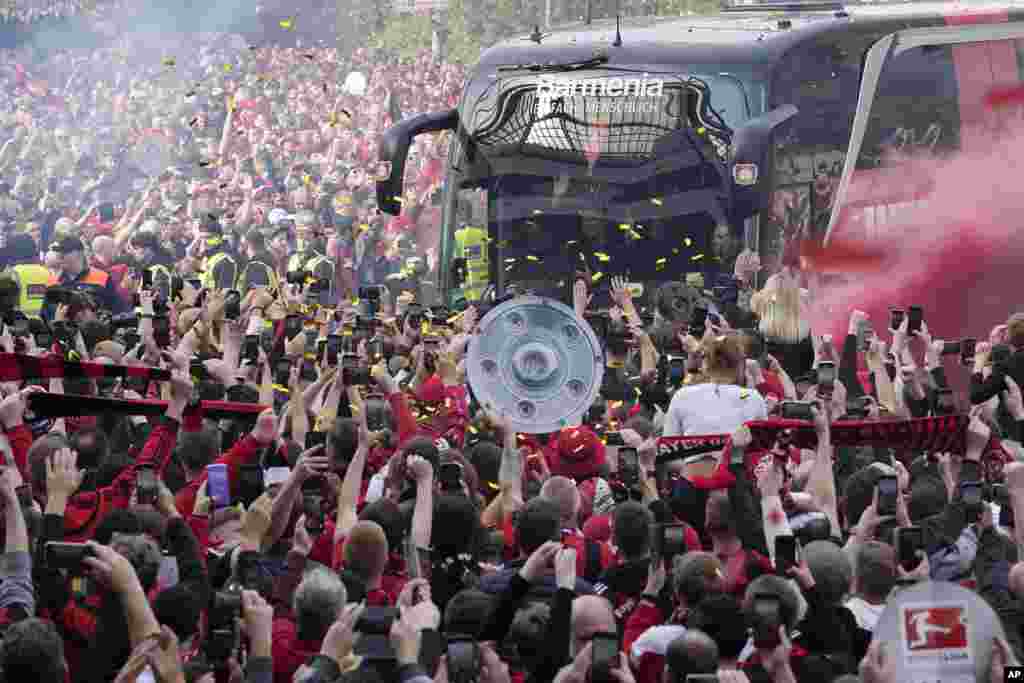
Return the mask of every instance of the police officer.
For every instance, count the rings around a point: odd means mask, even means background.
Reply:
[[[322,254],[324,250],[322,245],[317,249],[319,242],[316,237],[314,225],[316,220],[315,214],[311,211],[306,210],[298,212],[295,216],[295,226],[296,244],[295,251],[289,259],[288,272],[300,272],[308,270],[307,263],[318,254]]]
[[[237,287],[243,297],[251,290],[260,287],[276,290],[278,283],[277,278],[273,265],[273,257],[267,248],[266,239],[263,233],[253,228],[246,235],[243,241],[246,258],[246,263],[238,280]]]
[[[44,302],[46,290],[51,277],[50,272],[38,262],[37,248],[33,239],[27,235],[14,235],[9,238],[6,251],[10,265],[7,272],[16,284],[19,290],[18,307],[27,317],[40,317]]]
[[[237,281],[238,271],[237,259],[225,241],[222,227],[214,217],[208,215],[199,226],[200,242],[200,254],[202,258],[202,271],[201,282],[203,287],[210,290],[215,289],[228,290],[233,289]]]
[[[154,232],[142,231],[134,235],[129,242],[130,251],[139,265],[152,274],[152,290],[158,293],[166,301],[170,300],[174,267],[174,258],[161,244],[158,237]]]
[[[115,314],[124,312],[125,306],[115,290],[112,277],[105,271],[90,267],[86,259],[84,243],[76,236],[65,236],[50,247],[58,256],[57,265],[59,269],[59,275],[51,275],[48,282],[49,287],[57,286],[87,294],[104,308]],[[54,312],[53,306],[43,306],[43,316],[51,320]]]

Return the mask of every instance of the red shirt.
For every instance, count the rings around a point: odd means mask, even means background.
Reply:
[[[296,624],[289,619],[280,618],[274,620],[272,628],[272,643],[273,679],[274,683],[291,683],[295,672],[306,662],[309,657],[320,652],[322,640],[302,640],[298,638]]]

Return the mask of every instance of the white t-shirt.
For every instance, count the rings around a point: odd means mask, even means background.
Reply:
[[[729,434],[748,421],[766,418],[768,413],[766,401],[758,391],[733,385],[704,383],[680,388],[672,398],[666,418],[663,433],[665,437],[696,435]]]
[[[844,605],[852,612],[859,627],[868,631],[873,632],[881,614],[885,608],[885,604],[876,605],[869,603],[858,597],[851,597]]]

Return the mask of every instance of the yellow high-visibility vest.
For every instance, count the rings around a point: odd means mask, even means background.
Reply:
[[[211,290],[218,289],[218,284],[214,274],[217,267],[222,261],[226,260],[230,262],[234,270],[237,271],[237,267],[234,260],[230,255],[224,252],[217,252],[205,261],[203,274],[201,279],[201,283],[204,288]],[[236,280],[235,273],[232,273],[230,281],[233,285]]]
[[[51,275],[48,269],[41,265],[35,264],[18,264],[9,269],[19,286],[19,307],[22,313],[29,317],[40,317],[41,312],[45,299],[46,292]]]
[[[455,232],[456,256],[466,259],[466,280],[463,284],[462,291],[467,301],[479,300],[484,291],[489,284],[489,267],[488,238],[486,230],[479,228],[468,226]]]

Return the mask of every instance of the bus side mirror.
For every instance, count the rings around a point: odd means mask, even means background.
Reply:
[[[730,168],[733,197],[730,222],[735,225],[742,225],[745,220],[768,206],[770,183],[766,182],[772,162],[772,147],[775,139],[798,113],[797,107],[788,103],[744,123],[734,131],[732,142],[732,157]]]
[[[406,163],[413,139],[420,134],[452,130],[457,127],[459,118],[457,108],[445,111],[418,115],[402,121],[385,131],[379,139],[378,158],[390,172],[387,178],[378,180],[376,184],[377,202],[380,211],[393,215],[400,215],[404,193],[404,179]]]

